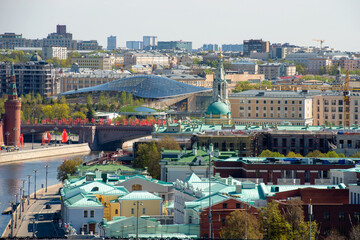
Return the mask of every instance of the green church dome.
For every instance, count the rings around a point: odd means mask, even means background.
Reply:
[[[30,61],[42,61],[42,59],[36,51],[35,50],[35,54],[31,57]]]
[[[208,115],[212,114],[213,115],[228,115],[226,114],[231,113],[227,105],[224,103],[220,101],[218,101],[211,103],[208,107],[206,113]]]

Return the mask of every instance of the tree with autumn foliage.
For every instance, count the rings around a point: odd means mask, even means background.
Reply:
[[[245,211],[244,211],[237,210],[232,212],[226,217],[226,221],[225,226],[221,229],[220,233],[220,237],[223,239],[243,239],[245,235]],[[250,239],[262,239],[262,235],[260,225],[257,219],[254,215],[247,213],[246,219],[247,231],[247,238]]]

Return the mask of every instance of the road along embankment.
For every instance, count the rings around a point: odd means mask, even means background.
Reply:
[[[88,143],[84,143],[82,144],[76,144],[66,145],[54,147],[55,146],[44,148],[40,148],[27,150],[23,150],[11,152],[5,152],[4,150],[0,152],[0,164],[5,163],[16,162],[36,159],[43,158],[56,157],[64,155],[76,155],[89,153],[91,150],[88,145]]]

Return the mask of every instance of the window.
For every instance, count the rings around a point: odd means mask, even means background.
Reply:
[[[292,104],[295,104],[295,101],[292,101]]]
[[[263,103],[266,104],[266,100],[264,100]]]
[[[94,187],[91,191],[99,191],[99,188],[98,187]]]
[[[88,216],[88,211],[86,210],[84,210],[84,218],[87,218]]]
[[[227,203],[223,203],[223,207],[224,209],[228,208],[228,204]]]
[[[354,212],[354,217],[355,223],[359,223],[360,221],[360,213],[358,212]]]
[[[338,105],[343,105],[343,100],[338,100]]]
[[[358,107],[355,107],[354,110],[354,112],[358,112]]]
[[[263,110],[266,111],[266,107],[263,107]]]
[[[338,107],[338,112],[343,112],[343,107]]]
[[[284,107],[284,110],[287,111],[289,109],[286,107]]]
[[[280,107],[278,107],[277,110],[280,111]]]
[[[256,100],[256,104],[260,103],[258,102],[260,101]]]
[[[299,101],[299,104],[302,104],[302,101]]]
[[[222,219],[222,226],[225,226],[226,222],[226,219]]]
[[[284,103],[287,104],[288,102],[286,99]]]
[[[273,107],[271,107],[270,110],[273,111]]]
[[[134,214],[134,208],[131,208],[131,214]]]
[[[142,189],[142,185],[138,184],[134,184],[133,186],[132,184],[132,191],[141,191]]]
[[[329,105],[329,101],[328,100],[324,100],[324,105]]]
[[[324,107],[324,112],[329,112],[329,108],[328,107]]]
[[[281,104],[281,101],[278,101],[278,104]]]
[[[115,213],[117,216],[118,213],[118,209],[115,209]]]
[[[329,221],[330,219],[330,217],[329,212],[324,212],[324,221]]]
[[[354,100],[354,105],[358,106],[356,105],[358,105],[358,100]]]
[[[244,106],[240,106],[240,110],[244,110]]]
[[[266,118],[266,113],[263,113],[263,117]]]
[[[251,100],[248,100],[249,105],[251,102]]]
[[[339,222],[343,222],[344,220],[344,212],[339,212]]]
[[[94,218],[94,210],[91,210],[90,213],[90,217],[93,218]]]
[[[270,103],[273,104],[273,100],[271,100]]]
[[[259,107],[256,107],[256,110],[259,110]]]
[[[189,216],[188,219],[189,224],[192,224],[192,216]]]
[[[241,207],[240,203],[236,203],[236,208],[241,208]]]
[[[258,113],[256,113],[256,117],[258,117]]]
[[[251,110],[251,107],[249,105],[248,110]]]
[[[143,208],[143,214],[146,214],[146,208]]]
[[[336,100],[331,100],[331,104],[334,105],[336,105]]]

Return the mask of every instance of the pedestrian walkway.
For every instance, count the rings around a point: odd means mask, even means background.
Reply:
[[[64,233],[57,223],[57,219],[59,218],[61,208],[60,201],[59,189],[62,185],[62,183],[48,187],[47,191],[46,193],[44,188],[36,192],[37,199],[34,199],[34,194],[31,194],[30,201],[25,200],[23,204],[22,206],[18,206],[3,234],[1,237],[3,238],[20,237],[18,238],[34,237],[43,238],[50,237],[54,238],[59,237],[63,237]]]

